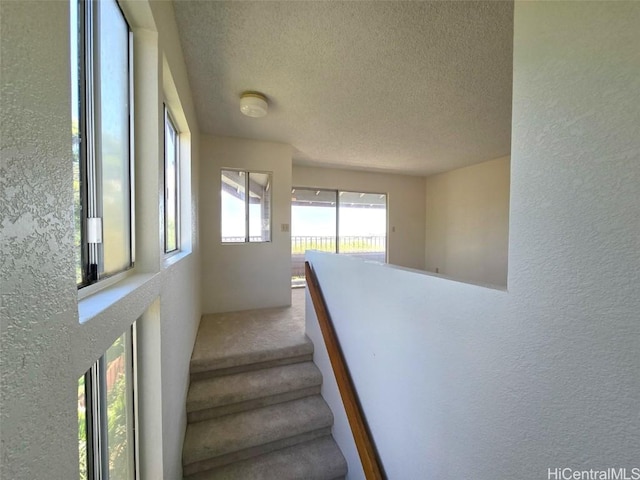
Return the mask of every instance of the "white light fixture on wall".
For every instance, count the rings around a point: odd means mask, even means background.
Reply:
[[[246,92],[241,95],[240,102],[240,110],[245,115],[256,118],[262,117],[266,115],[268,110],[268,105],[266,97],[262,94],[257,92]]]

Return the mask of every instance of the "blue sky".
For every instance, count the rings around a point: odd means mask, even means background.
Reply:
[[[331,207],[316,207],[292,206],[291,231],[292,236],[335,236],[335,209]],[[386,209],[347,208],[343,207],[340,210],[340,232],[342,236],[353,236],[386,235]],[[221,193],[223,237],[236,236],[244,236],[244,202],[226,193]],[[252,233],[259,234],[260,228],[260,217],[259,204],[250,205],[250,227]]]
[[[341,207],[340,212],[340,236],[355,236],[384,235],[386,231],[386,210],[381,209],[349,208]],[[293,236],[327,235],[331,236],[335,235],[335,209],[330,207],[315,207],[293,206],[291,231]]]

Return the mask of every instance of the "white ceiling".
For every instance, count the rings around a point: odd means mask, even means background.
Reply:
[[[176,1],[174,6],[201,131],[212,134],[284,142],[295,146],[294,163],[407,173],[425,175],[496,158],[510,153],[513,14],[513,2],[394,2],[278,2]],[[269,115],[259,119],[244,117],[239,110],[239,95],[245,90],[262,91],[269,99]]]

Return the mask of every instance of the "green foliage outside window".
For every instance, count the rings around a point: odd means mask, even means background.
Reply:
[[[134,478],[133,464],[133,439],[131,435],[132,405],[128,387],[128,370],[131,365],[127,362],[126,343],[127,335],[121,335],[107,351],[104,357],[105,368],[102,372],[98,371],[99,376],[105,375],[103,385],[106,385],[106,404],[107,450],[109,479],[114,480],[128,480]],[[84,374],[78,381],[78,426],[79,458],[79,480],[88,480],[88,462],[93,461],[87,457],[89,435],[87,423],[87,408],[85,380]],[[99,432],[90,432],[94,435],[99,435]]]
[[[83,375],[79,378],[78,385],[78,428],[79,450],[79,467],[80,471],[79,478],[81,480],[87,480],[87,436],[86,413],[85,379],[85,375]]]

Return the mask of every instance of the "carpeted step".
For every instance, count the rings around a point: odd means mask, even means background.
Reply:
[[[333,416],[328,406],[320,396],[316,395],[292,401],[194,423],[188,425],[183,450],[183,475],[192,475],[200,472],[288,447],[318,438],[330,434]]]
[[[187,399],[187,407],[188,421],[191,423],[274,404],[289,401],[307,396],[319,394],[322,381],[322,374],[312,362],[300,363],[212,378],[191,382]]]
[[[204,315],[200,324],[190,364],[191,379],[195,380],[288,364],[312,360],[313,345],[304,333],[304,321],[291,313],[289,308],[274,308],[240,312]]]
[[[336,480],[345,476],[347,472],[347,462],[332,437],[326,436],[321,438],[269,453],[197,474],[186,478],[186,480],[286,480]]]

